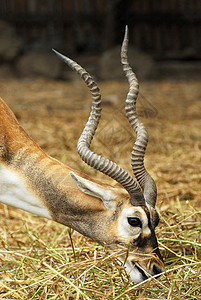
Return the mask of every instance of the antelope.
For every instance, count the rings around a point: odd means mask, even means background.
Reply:
[[[127,56],[128,42],[128,28],[126,27],[125,34],[121,49],[121,61],[124,71],[129,83],[129,91],[126,99],[125,108],[127,118],[136,135],[136,140],[133,147],[131,159],[131,164],[135,179],[125,170],[113,162],[90,150],[90,145],[100,120],[101,114],[101,95],[98,87],[91,75],[76,62],[52,49],[67,65],[79,74],[91,92],[92,100],[91,113],[84,129],[78,141],[77,150],[83,161],[93,168],[103,173],[116,181],[119,185],[111,185],[97,181],[74,170],[46,154],[27,134],[19,124],[15,116],[2,99],[0,101],[0,201],[5,204],[13,206],[65,225],[88,237],[106,247],[112,252],[119,251],[118,262],[124,266],[132,281],[139,283],[153,276],[159,276],[164,270],[163,260],[160,253],[154,229],[158,225],[159,217],[155,208],[157,193],[155,182],[144,167],[144,157],[148,139],[147,130],[136,114],[136,104],[139,88],[137,79],[129,64]]]

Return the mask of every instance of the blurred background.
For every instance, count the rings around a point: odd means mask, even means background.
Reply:
[[[122,41],[126,23],[129,27],[130,39],[129,57],[131,64],[135,64],[140,79],[147,78],[163,78],[169,77],[184,78],[190,76],[201,77],[201,0],[109,0],[0,0],[0,75],[35,76],[39,75],[54,78],[72,79],[72,74],[63,69],[62,65],[50,50],[54,48],[75,59],[80,63],[86,66],[88,70],[101,79],[121,79],[122,74],[121,66],[116,64],[119,60],[119,47]]]

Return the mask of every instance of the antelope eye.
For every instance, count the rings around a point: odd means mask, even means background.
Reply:
[[[142,223],[140,219],[136,217],[130,217],[126,218],[128,219],[129,226],[130,225],[133,227],[138,227],[142,228]]]

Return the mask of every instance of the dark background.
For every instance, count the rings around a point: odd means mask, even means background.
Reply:
[[[7,21],[11,22],[16,29],[17,33],[24,39],[24,50],[35,49],[46,50],[53,47],[70,54],[73,53],[99,53],[113,46],[121,43],[125,25],[129,25],[131,43],[140,49],[151,55],[156,60],[167,60],[171,59],[182,60],[201,60],[201,0],[113,0],[109,1],[105,0],[10,0],[0,0],[0,18]]]

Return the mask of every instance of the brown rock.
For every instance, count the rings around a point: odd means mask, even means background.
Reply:
[[[122,67],[121,63],[120,52],[120,46],[113,48],[104,52],[100,59],[99,66],[99,71],[98,75],[99,75],[101,79],[106,80],[121,79],[125,77]],[[142,80],[143,79],[149,78],[153,76],[155,71],[154,68],[154,63],[152,58],[148,55],[144,53],[133,47],[129,47],[128,54],[128,56],[129,62],[132,67],[138,78]]]
[[[23,43],[22,39],[18,36],[14,28],[8,23],[1,20],[0,21],[0,56],[3,61],[11,61],[15,59],[20,51],[23,47]]]
[[[62,65],[62,63],[54,53],[49,52],[31,51],[21,57],[16,66],[17,70],[22,76],[31,77],[41,77],[39,76],[50,78],[56,78],[60,77]]]

